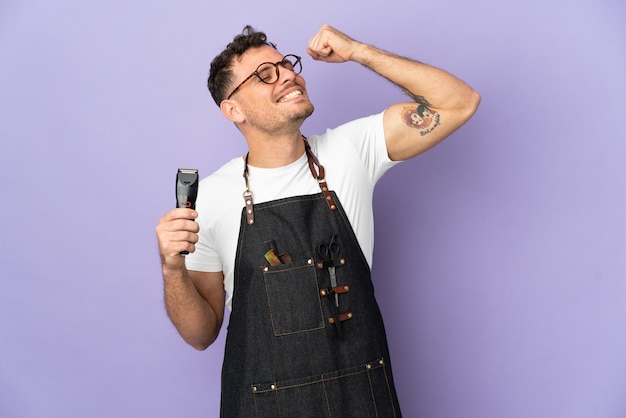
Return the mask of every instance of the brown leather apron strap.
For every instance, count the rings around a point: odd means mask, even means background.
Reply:
[[[325,173],[324,168],[319,162],[316,156],[312,152],[309,145],[305,137],[304,139],[307,156],[310,170],[314,178],[316,178],[319,184],[320,188],[324,195],[327,203],[330,209],[334,211],[337,207],[331,195],[326,182],[325,177]],[[315,168],[317,165],[318,171]]]
[[[347,320],[352,319],[353,315],[352,312],[347,312],[345,313],[339,314],[337,319],[335,319],[335,317],[328,317],[328,323],[331,324],[336,324],[336,322],[338,318],[339,322],[342,322]]]
[[[246,213],[247,223],[250,225],[254,224],[254,217],[253,206],[252,193],[249,188],[248,175],[249,177],[248,168],[248,154],[246,154],[245,159],[245,163],[243,176],[245,180],[246,189],[243,194],[246,206]]]
[[[316,156],[312,152],[306,139],[303,135],[308,164],[313,177],[317,180],[320,188],[324,195],[329,208],[334,211],[337,207],[329,190],[325,178],[325,171],[323,166],[319,162]],[[243,175],[246,188],[243,194],[246,207],[246,215],[247,223],[250,225],[254,224],[253,193],[250,190],[249,185],[248,154],[246,154],[244,161],[245,162]]]
[[[339,294],[343,294],[349,292],[349,286],[345,285],[346,286],[342,286],[332,287],[330,288],[333,292]],[[320,290],[320,295],[324,297],[329,295],[330,294],[329,289],[323,288],[321,289]]]

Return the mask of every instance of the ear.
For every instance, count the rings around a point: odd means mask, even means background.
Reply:
[[[244,115],[241,110],[237,102],[230,100],[223,100],[220,104],[220,109],[224,116],[231,121],[235,123],[242,123],[245,119]]]

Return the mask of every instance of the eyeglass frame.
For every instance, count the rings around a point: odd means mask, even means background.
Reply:
[[[225,100],[229,100],[245,83],[255,76],[262,82],[266,84],[273,84],[277,82],[280,77],[279,66],[285,69],[289,69],[282,65],[287,57],[294,57],[297,59],[293,63],[294,70],[299,63],[300,65],[300,69],[297,73],[292,69],[295,75],[299,75],[302,70],[302,66],[301,57],[294,54],[287,54],[279,61],[274,63],[270,62],[264,62],[258,65],[255,71],[252,73],[245,79],[236,87],[232,91]],[[261,67],[268,64],[273,65],[275,69],[276,73],[276,80],[272,82],[268,82],[262,79],[258,71]]]

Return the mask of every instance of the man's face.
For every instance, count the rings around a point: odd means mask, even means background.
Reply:
[[[300,75],[295,75],[294,72],[279,65],[279,74],[278,81],[272,84],[263,83],[257,76],[253,77],[242,86],[231,98],[239,103],[245,118],[245,123],[266,133],[277,134],[283,131],[298,129],[306,118],[312,114],[314,108],[307,95],[305,81]],[[249,50],[241,56],[241,60],[234,60],[232,69],[237,85],[257,69],[260,64],[266,62],[274,63],[282,61],[283,55],[269,45]]]

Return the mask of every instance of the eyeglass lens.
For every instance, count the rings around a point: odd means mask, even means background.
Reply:
[[[261,81],[265,83],[270,84],[274,83],[278,80],[279,74],[279,65],[284,68],[292,71],[296,74],[298,74],[302,71],[300,59],[296,56],[292,55],[286,55],[281,62],[277,63],[264,63],[259,66],[257,70],[257,74]]]

